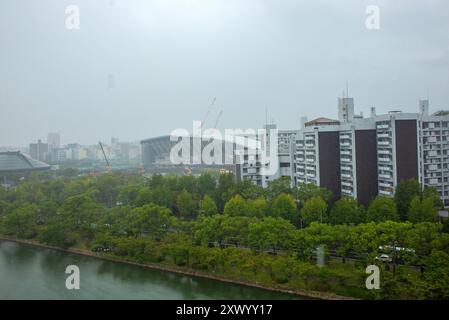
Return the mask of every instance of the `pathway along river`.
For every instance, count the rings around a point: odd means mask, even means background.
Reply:
[[[46,249],[5,241],[0,241],[0,300],[11,299],[268,299],[300,299],[296,296],[249,287],[194,277],[187,276],[115,262],[101,260],[95,258]],[[68,265],[77,265],[80,269],[80,290],[69,290],[64,286],[68,275],[64,272]]]

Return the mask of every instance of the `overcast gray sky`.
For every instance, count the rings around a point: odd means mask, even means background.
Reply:
[[[265,122],[265,107],[281,129],[299,128],[299,117],[336,117],[337,98],[349,80],[349,94],[355,98],[356,110],[368,114],[370,106],[375,105],[379,114],[394,109],[416,112],[419,98],[430,95],[431,111],[449,107],[449,1],[444,0],[131,0],[0,0],[0,145],[26,145],[37,138],[46,139],[47,132],[60,131],[63,144],[74,142],[89,144],[115,136],[123,140],[138,140],[169,133],[176,128],[192,129],[192,120],[202,120],[213,97],[218,97],[205,126],[213,126],[219,111],[224,109],[219,128],[258,128]],[[70,3],[80,7],[80,30],[67,30],[65,9]],[[365,26],[367,4],[380,7],[380,30],[368,30]]]

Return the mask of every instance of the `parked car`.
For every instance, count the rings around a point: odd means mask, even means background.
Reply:
[[[388,255],[386,254],[382,254],[378,256],[375,259],[375,260],[383,262],[392,262],[392,258]]]

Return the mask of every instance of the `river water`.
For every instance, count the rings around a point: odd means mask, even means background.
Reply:
[[[206,279],[187,276],[120,263],[102,260],[91,257],[82,256],[5,241],[0,241],[0,300],[11,299],[267,299],[299,299],[295,296]],[[79,267],[80,273],[80,290],[67,290],[65,283],[68,276],[65,272],[67,265],[75,265]]]

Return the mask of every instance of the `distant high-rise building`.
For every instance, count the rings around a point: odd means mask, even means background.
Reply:
[[[37,143],[31,143],[29,146],[30,152],[30,156],[35,159],[41,161],[47,161],[48,154],[49,150],[48,144],[44,143],[40,140],[39,139]]]
[[[52,149],[56,149],[60,148],[60,134],[58,133],[49,133],[47,137],[47,142],[50,148]]]

